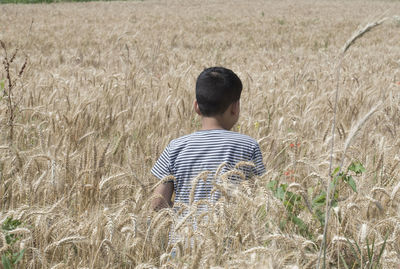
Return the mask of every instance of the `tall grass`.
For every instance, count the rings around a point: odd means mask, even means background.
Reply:
[[[0,5],[0,25],[6,25],[0,36],[8,52],[20,49],[9,70],[15,79],[13,95],[17,108],[13,123],[14,135],[10,142],[6,95],[2,92],[0,99],[0,224],[10,218],[22,221],[18,228],[0,232],[0,251],[25,251],[19,266],[25,268],[149,268],[157,267],[194,268],[220,267],[225,268],[316,268],[324,229],[313,208],[314,198],[324,191],[329,181],[330,146],[333,136],[331,132],[336,86],[340,85],[337,106],[332,167],[348,167],[353,160],[362,163],[367,171],[355,177],[357,192],[341,182],[337,187],[339,195],[326,229],[326,267],[348,268],[375,265],[382,268],[393,268],[400,263],[399,166],[400,84],[400,39],[398,22],[389,20],[354,43],[343,59],[340,80],[335,79],[336,54],[358,26],[367,24],[375,14],[388,10],[399,10],[399,3],[380,1],[302,1],[295,6],[289,1],[232,1],[228,2],[214,1],[170,1],[94,3],[42,5]],[[195,231],[189,219],[179,219],[169,208],[155,213],[150,210],[151,191],[156,182],[149,171],[162,150],[172,138],[195,131],[200,123],[192,109],[195,77],[207,66],[225,65],[239,74],[244,83],[241,117],[234,129],[254,137],[259,141],[267,169],[267,175],[242,184],[233,192],[227,184],[215,185],[224,196],[209,212],[197,217],[203,220]],[[171,246],[167,245],[168,231],[173,228],[189,240],[176,242],[176,259],[171,259]],[[21,77],[14,76],[26,59],[28,63]],[[14,232],[18,239],[14,245],[6,242]],[[198,205],[194,203],[188,210],[195,217]],[[1,68],[0,79],[6,81],[6,71]],[[371,242],[375,244],[373,257]],[[378,260],[382,245],[384,249]]]

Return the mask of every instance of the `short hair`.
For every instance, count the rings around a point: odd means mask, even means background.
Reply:
[[[232,70],[222,67],[210,67],[201,72],[196,82],[196,98],[200,111],[203,116],[212,116],[219,115],[225,112],[229,105],[239,100],[241,95],[242,87],[242,83],[240,79]]]

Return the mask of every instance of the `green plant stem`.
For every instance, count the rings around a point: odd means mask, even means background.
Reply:
[[[332,178],[331,174],[333,161],[334,137],[336,126],[337,107],[338,103],[339,86],[340,72],[345,53],[357,39],[358,39],[375,27],[381,24],[389,18],[384,18],[375,22],[367,24],[367,25],[354,33],[349,40],[347,40],[339,55],[339,60],[338,64],[336,68],[336,89],[335,96],[334,111],[332,129],[332,137],[330,158],[329,173],[329,177]],[[323,252],[323,268],[326,268],[326,239],[328,227],[331,205],[330,193],[332,192],[330,185],[330,182],[328,182],[326,203],[325,222],[323,234],[323,239],[321,243],[320,253],[318,257],[317,268],[320,269],[320,260]],[[339,173],[341,172],[344,161],[345,156],[343,156],[340,166]],[[336,189],[336,184],[334,184],[333,189],[333,194]]]
[[[326,237],[328,226],[330,212],[331,202],[330,195],[332,191],[331,189],[332,175],[333,156],[334,144],[335,131],[336,127],[336,122],[337,108],[339,92],[339,86],[340,72],[344,54],[343,52],[340,56],[339,62],[337,67],[336,80],[337,83],[336,86],[333,120],[332,127],[332,132],[331,151],[330,155],[329,174],[329,178],[331,179],[327,184],[326,204],[325,217],[323,236],[322,242],[317,264],[317,268],[320,268],[320,261],[323,250],[323,268],[326,268]],[[342,163],[339,170],[339,174],[342,168]],[[334,192],[336,190],[333,190],[333,194]]]

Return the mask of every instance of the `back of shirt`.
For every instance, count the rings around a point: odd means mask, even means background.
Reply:
[[[175,193],[175,203],[182,203],[189,204],[192,182],[201,172],[209,171],[207,178],[196,180],[196,185],[194,193],[193,201],[197,201],[205,199],[209,201],[215,201],[219,197],[218,193],[213,193],[213,181],[217,178],[215,175],[219,166],[223,163],[225,164],[218,175],[233,169],[238,162],[245,161],[249,161],[254,163],[254,167],[250,167],[242,170],[247,178],[253,175],[261,175],[265,172],[265,168],[263,164],[261,152],[258,143],[252,138],[248,136],[234,132],[225,130],[203,130],[172,140],[158,159],[151,171],[157,178],[161,179],[171,175],[175,177],[174,187]]]

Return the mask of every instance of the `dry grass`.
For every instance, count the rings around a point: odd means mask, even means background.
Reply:
[[[400,10],[400,3],[388,1],[303,1],[278,1],[178,1],[119,2],[37,5],[0,5],[0,23],[3,27],[0,36],[9,51],[20,49],[10,71],[15,73],[27,56],[28,65],[13,91],[19,107],[15,120],[13,144],[8,140],[7,103],[0,99],[0,223],[9,215],[24,222],[22,228],[13,232],[21,236],[16,249],[27,248],[20,268],[151,268],[155,267],[196,268],[266,268],[310,268],[316,265],[323,228],[306,208],[299,215],[311,229],[312,237],[303,237],[292,223],[281,226],[286,214],[285,206],[265,187],[270,180],[295,181],[289,188],[309,200],[325,187],[328,180],[330,144],[336,83],[335,70],[340,50],[359,25],[366,25],[382,13],[389,17]],[[351,266],[354,258],[345,237],[356,241],[366,256],[366,239],[375,237],[377,246],[381,246],[385,234],[390,233],[382,259],[382,268],[393,268],[400,263],[400,151],[400,94],[400,20],[389,20],[354,42],[342,62],[333,165],[337,167],[345,156],[345,166],[355,159],[361,161],[367,170],[357,181],[358,193],[353,193],[347,186],[339,186],[341,199],[330,219],[327,237],[327,260],[330,268],[344,268],[338,254],[344,255]],[[227,193],[210,212],[201,216],[205,224],[194,231],[188,222],[180,222],[170,209],[154,213],[148,207],[155,180],[148,171],[170,139],[192,132],[199,126],[199,120],[192,111],[195,78],[203,68],[214,65],[225,65],[237,72],[244,82],[241,119],[235,130],[255,137],[260,143],[268,171],[266,175],[240,187],[231,193],[222,184],[216,187]],[[176,245],[177,258],[170,260],[167,233],[172,223],[194,243],[180,242]],[[7,247],[2,234],[0,250]],[[367,114],[381,102],[372,115]],[[0,78],[7,77],[2,68]]]

